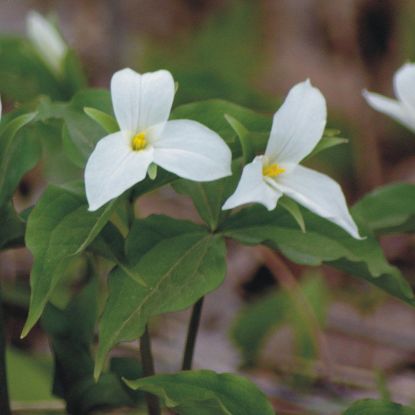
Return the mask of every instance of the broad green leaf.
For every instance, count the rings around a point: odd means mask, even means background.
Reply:
[[[415,305],[414,295],[411,288],[398,269],[392,266],[386,261],[379,243],[373,237],[368,236],[363,240],[357,240],[353,238],[340,228],[328,221],[302,209],[307,231],[303,233],[290,215],[279,208],[270,212],[261,206],[253,206],[242,210],[230,217],[223,226],[221,230],[223,235],[237,240],[245,244],[254,245],[263,243],[281,251],[281,253],[294,262],[306,265],[319,265],[326,263],[367,281],[379,287],[410,304]]]
[[[374,232],[379,234],[394,233],[415,232],[415,184],[396,183],[379,188],[368,194],[355,204],[352,210],[354,214]]]
[[[0,236],[0,249],[6,249],[18,243],[18,244],[23,245],[25,226],[24,220],[20,218],[15,211],[13,205],[9,203],[0,208],[0,227],[1,231]]]
[[[410,407],[386,401],[368,399],[364,399],[356,402],[342,414],[344,415],[415,415],[415,409]]]
[[[60,99],[64,98],[64,94],[61,88],[60,82],[54,77],[46,66],[41,60],[31,45],[27,40],[13,37],[6,37],[2,36],[0,39],[0,89],[2,96],[18,102],[25,102],[35,98],[42,94],[47,95],[55,99]]]
[[[0,137],[0,206],[9,201],[24,174],[33,168],[37,163],[41,154],[41,149],[37,134],[32,134],[33,131],[29,128],[22,128],[33,120],[35,113],[30,113],[21,115],[10,121],[2,130]]]
[[[84,197],[73,191],[51,185],[45,192],[29,216],[26,234],[26,245],[32,253],[34,258],[30,281],[31,285],[31,300],[29,314],[22,333],[22,338],[26,335],[39,318],[54,288],[62,277],[63,272],[73,258],[89,245],[95,238],[108,221],[114,204],[109,204],[95,212],[89,212]]]
[[[117,122],[115,118],[102,111],[89,107],[85,107],[84,112],[93,120],[103,127],[106,131],[106,132],[110,134],[119,131],[120,129]]]
[[[106,354],[118,342],[131,340],[140,336],[151,316],[184,309],[195,303],[199,298],[218,287],[223,281],[226,269],[224,240],[219,236],[209,233],[205,228],[186,221],[175,220],[164,216],[151,216],[145,219],[136,221],[127,240],[126,247],[128,273],[119,267],[112,272],[109,279],[109,297],[101,320],[98,352],[96,362],[96,377],[101,372]]]
[[[285,323],[290,323],[295,331],[298,352],[302,357],[309,358],[315,354],[316,345],[314,327],[315,323],[322,325],[325,319],[328,300],[327,288],[322,277],[309,276],[304,279],[299,287],[289,292],[283,289],[270,294],[244,307],[232,326],[231,335],[232,339],[241,350],[245,365],[252,365],[256,360],[263,344],[271,333]],[[310,317],[310,312],[315,314]]]
[[[104,407],[116,407],[134,404],[119,377],[112,374],[105,374],[97,384],[93,378],[93,362],[91,351],[96,321],[98,313],[98,285],[95,277],[91,282],[76,296],[65,310],[61,310],[50,304],[46,307],[42,320],[42,326],[50,338],[55,360],[54,394],[65,399],[69,413],[78,414],[87,414],[94,409]]]
[[[180,415],[235,415],[274,415],[275,412],[264,394],[255,384],[244,378],[233,374],[225,373],[220,374],[206,370],[186,371],[175,374],[150,376],[134,381],[126,381],[131,388],[138,389],[157,395],[165,406]]]

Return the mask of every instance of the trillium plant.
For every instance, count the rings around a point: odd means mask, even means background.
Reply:
[[[27,20],[28,39],[0,39],[0,59],[6,63],[0,70],[0,77],[10,74],[31,86],[26,90],[0,81],[5,112],[0,122],[0,217],[2,250],[25,246],[33,256],[30,283],[31,293],[27,319],[22,331],[23,339],[39,324],[49,337],[55,363],[54,392],[65,401],[69,413],[83,415],[100,408],[137,407],[156,415],[166,407],[178,414],[234,415],[270,415],[276,412],[260,387],[240,374],[217,373],[206,367],[192,367],[204,297],[220,287],[227,275],[227,240],[250,246],[264,245],[272,256],[277,252],[291,262],[311,267],[326,264],[375,286],[410,305],[415,305],[412,289],[399,270],[387,262],[377,238],[382,233],[413,232],[413,207],[398,202],[414,192],[413,185],[388,186],[364,197],[350,211],[339,183],[315,168],[314,155],[343,142],[334,129],[328,129],[326,102],[322,92],[308,80],[293,85],[281,106],[260,113],[221,99],[193,102],[173,107],[175,95],[188,87],[184,81],[179,88],[169,70],[140,73],[128,68],[113,73],[109,90],[88,88],[78,59],[52,22],[32,11]],[[172,364],[170,371],[155,374],[150,332],[156,329],[157,316],[191,308],[181,364]],[[415,131],[414,66],[407,63],[395,76],[396,101],[365,91],[367,102]],[[194,205],[198,219],[184,220],[162,214],[143,215],[141,206],[148,194],[168,186]],[[35,203],[19,204],[12,198],[23,177],[37,165],[47,183]],[[0,331],[0,414],[10,415],[4,360],[4,337]],[[236,335],[235,343],[251,357],[253,353]],[[125,357],[120,351],[127,341],[134,352]],[[7,63],[19,61],[19,67],[32,68],[30,75]],[[255,345],[260,343],[264,334],[255,334]],[[249,328],[242,323],[240,330],[246,334]],[[272,329],[274,317],[268,319]]]

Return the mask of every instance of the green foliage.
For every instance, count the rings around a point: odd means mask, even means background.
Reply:
[[[357,203],[353,206],[353,212],[363,223],[367,224],[368,228],[376,234],[399,233],[411,233],[415,231],[415,184],[396,183],[381,187],[366,195]]]
[[[252,144],[250,138],[249,131],[245,128],[243,124],[229,114],[225,114],[224,116],[226,120],[235,132],[240,142],[244,163],[250,162],[255,156]]]
[[[305,358],[315,357],[317,352],[316,347],[315,330],[324,323],[328,302],[328,290],[322,278],[309,276],[302,281],[301,286],[295,287],[291,290],[280,290],[264,297],[245,307],[234,322],[231,332],[231,336],[236,345],[240,348],[245,365],[253,365],[257,360],[260,350],[266,339],[272,332],[287,323],[292,326],[295,332],[298,354]]]
[[[26,234],[26,245],[33,254],[34,260],[31,275],[31,300],[29,314],[21,336],[26,335],[39,318],[54,288],[62,277],[65,269],[73,258],[84,250],[95,238],[108,221],[112,211],[113,204],[109,204],[95,212],[88,212],[84,197],[72,189],[50,186],[45,192],[29,216]]]
[[[218,374],[211,371],[201,370],[199,371],[186,371],[168,375],[157,375],[140,379],[136,381],[126,381],[131,388],[144,390],[158,396],[162,401],[163,405],[174,410],[179,415],[227,415],[273,415],[275,412],[263,393],[252,383],[244,378],[229,373]]]
[[[54,394],[64,398],[67,404],[68,413],[81,415],[89,413],[92,409],[107,407],[131,406],[134,402],[118,376],[112,373],[107,373],[96,383],[93,377],[93,370],[94,364],[91,352],[95,325],[98,313],[98,285],[96,279],[92,280],[83,290],[69,305],[65,310],[61,310],[50,304],[46,307],[42,320],[42,326],[50,337],[55,360]]]
[[[0,207],[10,200],[23,175],[35,166],[40,157],[41,151],[39,140],[37,135],[32,133],[30,128],[22,128],[33,120],[36,114],[30,113],[18,116],[7,123],[1,131],[0,136]]]
[[[100,325],[100,340],[96,363],[96,376],[101,372],[106,354],[117,342],[135,339],[143,333],[146,324],[151,316],[184,309],[192,305],[202,296],[218,287],[225,277],[225,247],[223,239],[219,235],[210,234],[205,228],[186,221],[175,220],[164,216],[152,216],[135,222],[126,242],[127,270],[119,267],[112,272],[109,278],[110,293]]]
[[[14,208],[11,203],[9,203],[0,208],[0,227],[1,231],[0,236],[0,249],[6,249],[13,246],[18,243],[23,244],[24,235],[25,231],[25,225],[23,220],[16,213]]]
[[[381,247],[373,237],[368,236],[363,240],[357,240],[353,238],[340,228],[326,220],[302,209],[307,229],[307,233],[303,233],[293,219],[279,208],[270,212],[261,206],[253,206],[242,210],[230,217],[223,226],[221,230],[223,235],[237,240],[245,244],[254,245],[263,243],[278,250],[289,259],[299,264],[316,266],[325,263],[333,266],[365,280],[379,287],[410,304],[415,305],[414,295],[411,288],[398,269],[390,265],[384,257]]]
[[[120,129],[117,122],[115,118],[102,111],[89,107],[85,107],[84,112],[92,119],[100,125],[105,129],[108,134],[113,133],[119,131]]]
[[[386,401],[375,400],[369,399],[364,399],[356,402],[342,414],[345,415],[415,415],[415,409],[409,407],[394,403]]]
[[[188,180],[182,179],[174,182],[173,187],[178,192],[190,196],[201,218],[209,227],[212,231],[216,230],[219,224],[229,213],[222,211],[222,207],[225,201],[235,187],[238,179],[238,175],[234,174],[232,176],[223,178],[212,182],[193,182]],[[236,170],[235,165],[233,170]]]
[[[87,81],[80,62],[76,53],[74,50],[68,50],[64,58],[63,64],[63,68],[64,88],[67,96],[70,97],[78,91],[86,87],[87,85]]]
[[[26,102],[33,99],[42,94],[49,96],[54,99],[60,99],[63,97],[60,83],[53,75],[48,68],[38,56],[36,52],[28,41],[24,39],[8,37],[0,37],[0,88],[2,96],[14,101]]]
[[[79,168],[83,168],[89,156],[93,150],[97,142],[107,134],[104,128],[85,113],[83,108],[90,107],[106,114],[112,114],[112,110],[109,93],[105,90],[95,89],[85,89],[75,94],[69,102],[53,102],[47,98],[41,98],[38,108],[39,113],[37,119],[43,122],[50,122],[54,120],[60,121],[63,125],[62,138],[63,148],[67,157]]]

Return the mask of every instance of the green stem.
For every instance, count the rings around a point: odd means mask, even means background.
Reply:
[[[10,403],[9,398],[7,381],[6,362],[6,335],[5,324],[3,314],[3,307],[0,292],[0,414],[5,415],[11,415]]]
[[[192,364],[195,346],[196,340],[197,335],[200,322],[203,303],[205,297],[201,297],[195,304],[192,309],[192,313],[189,325],[184,353],[182,366],[182,370],[189,370],[192,368]]]
[[[149,335],[148,326],[146,326],[145,331],[140,340],[140,351],[144,377],[151,376],[155,374],[153,358],[151,350],[150,336]],[[157,397],[149,393],[146,393],[145,396],[149,415],[160,415],[161,413],[159,401]]]

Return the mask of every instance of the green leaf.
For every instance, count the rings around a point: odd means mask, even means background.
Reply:
[[[0,208],[0,227],[1,231],[0,236],[0,249],[6,249],[13,246],[18,243],[23,245],[24,234],[25,230],[25,224],[23,220],[18,216],[12,204],[9,203]]]
[[[67,404],[68,413],[76,414],[86,414],[95,408],[124,406],[133,404],[127,390],[123,386],[121,379],[113,374],[105,374],[97,384],[93,378],[93,362],[91,350],[98,310],[98,280],[94,277],[91,282],[78,294],[64,311],[50,304],[46,308],[42,320],[42,326],[51,340],[51,344],[55,359],[55,370],[54,393],[64,398]]]
[[[9,201],[24,174],[35,166],[39,159],[41,154],[41,147],[37,136],[31,134],[31,129],[27,128],[21,129],[33,120],[36,114],[30,113],[21,115],[8,122],[2,130],[0,137],[0,206]]]
[[[71,190],[54,186],[49,186],[29,216],[26,235],[26,245],[33,254],[34,260],[31,275],[31,298],[29,314],[21,336],[25,337],[39,318],[54,288],[62,277],[65,269],[73,258],[88,246],[95,238],[108,221],[114,204],[109,204],[95,212],[88,212],[84,197]]]
[[[64,94],[62,90],[60,82],[55,78],[48,68],[39,57],[31,44],[27,40],[19,38],[2,36],[0,39],[0,90],[2,94],[2,98],[6,97],[14,101],[21,102],[25,102],[33,99],[42,94],[47,95],[54,99],[60,99],[64,98]]]
[[[329,136],[323,136],[311,153],[305,158],[308,159],[313,157],[319,153],[332,147],[342,144],[348,143],[348,139],[339,137]]]
[[[84,112],[93,120],[106,130],[108,134],[114,133],[120,130],[117,122],[115,118],[102,111],[89,107],[85,107]]]
[[[290,199],[285,197],[282,197],[278,202],[280,206],[287,210],[295,220],[299,226],[302,231],[302,232],[306,232],[306,230],[303,216],[299,207],[297,203]]]
[[[415,409],[410,407],[386,401],[367,399],[356,401],[350,408],[348,408],[342,415],[415,415]]]
[[[74,96],[71,102],[62,109],[61,116],[64,119],[66,128],[64,144],[72,161],[79,167],[84,167],[97,142],[107,134],[106,130],[100,125],[85,114],[84,107],[90,107],[108,114],[112,114],[112,110],[109,93],[105,90],[97,90],[91,89],[81,91]]]
[[[63,122],[62,143],[67,157],[79,168],[84,168],[86,162],[98,141],[108,134],[103,127],[89,117],[84,111],[84,107],[92,107],[107,114],[111,114],[112,110],[109,93],[105,90],[95,89],[87,89],[80,91],[74,95],[70,102],[65,103],[59,102],[53,102],[49,99],[44,97],[39,100],[37,120],[47,123],[55,121]]]
[[[249,131],[236,119],[229,114],[225,114],[225,118],[228,122],[237,135],[239,139],[241,146],[243,158],[244,162],[247,163],[253,159],[255,155],[252,144],[251,140],[249,138]]]
[[[63,72],[64,78],[65,88],[69,97],[71,97],[73,94],[87,86],[87,80],[85,75],[82,69],[82,66],[76,53],[74,50],[68,50],[65,56],[63,64]]]
[[[313,278],[309,276],[303,280],[298,288],[291,291],[281,289],[262,298],[244,307],[232,325],[231,336],[236,345],[240,348],[245,365],[249,366],[254,364],[264,343],[269,335],[283,324],[288,322],[294,327],[296,337],[298,352],[302,357],[309,358],[315,355],[316,349],[314,326],[316,322],[321,326],[325,319],[328,300],[328,291],[323,279],[319,276]],[[315,313],[313,317],[309,317],[311,312]]]
[[[234,175],[210,182],[196,182],[183,179],[178,180],[173,183],[174,189],[179,193],[190,196],[201,218],[208,226],[210,230],[215,231],[220,223],[229,213],[221,210],[225,201],[235,187],[239,176],[235,174],[238,167],[235,163],[233,166],[233,174]]]
[[[367,281],[410,304],[415,305],[414,295],[410,286],[398,269],[390,265],[386,260],[379,244],[373,237],[369,236],[363,240],[356,240],[340,228],[328,221],[302,209],[303,214],[307,228],[307,232],[303,233],[290,215],[278,208],[270,212],[261,206],[256,205],[242,210],[230,217],[223,226],[221,230],[223,235],[237,240],[247,245],[265,244],[273,248],[279,249],[281,253],[294,262],[306,265],[319,265],[326,263]]]
[[[381,187],[366,195],[359,201],[354,206],[352,210],[356,217],[360,218],[362,222],[366,224],[370,230],[378,234],[415,232],[415,184],[396,183]]]
[[[135,381],[125,381],[131,388],[143,390],[158,396],[162,401],[163,405],[173,410],[180,415],[232,415],[272,415],[276,413],[261,390],[250,381],[237,375],[225,373],[221,374],[206,370],[188,371],[167,375],[157,375],[140,379]]]
[[[128,273],[119,267],[112,272],[109,279],[109,296],[100,325],[100,339],[96,362],[96,377],[101,372],[106,354],[118,342],[131,340],[140,336],[151,316],[184,309],[192,305],[202,296],[218,287],[224,279],[226,269],[224,240],[219,236],[211,234],[204,228],[190,222],[176,220],[163,216],[151,216],[145,219],[136,221],[126,243],[126,249]],[[133,276],[139,275],[140,281]]]

